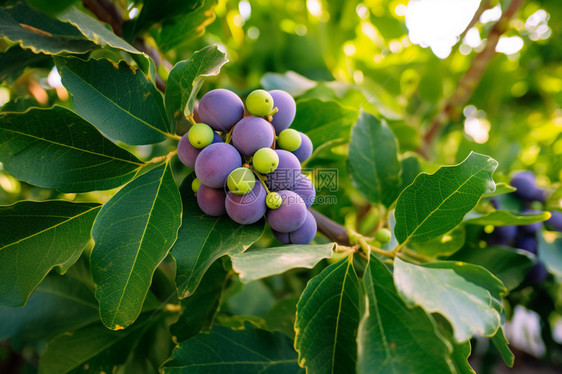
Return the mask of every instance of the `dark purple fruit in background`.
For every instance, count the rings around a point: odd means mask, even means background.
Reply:
[[[253,189],[248,194],[242,195],[238,195],[228,191],[225,204],[227,213],[231,219],[237,223],[245,225],[255,223],[265,215],[266,211],[266,196],[267,194],[261,183],[256,183]]]
[[[317,224],[315,219],[313,215],[307,210],[307,215],[305,220],[303,224],[296,230],[290,233],[289,234],[289,239],[292,244],[307,244],[311,242],[314,238],[316,234],[317,230]]]
[[[542,226],[542,222],[538,222],[529,225],[519,226],[519,232],[520,232],[526,235],[534,235],[540,230]],[[531,213],[536,214],[541,212],[529,209],[526,209],[521,212],[523,213]]]
[[[539,284],[543,282],[547,279],[548,275],[548,272],[546,268],[542,262],[538,262],[529,272],[527,275],[526,280],[528,283],[535,284]]]
[[[562,212],[555,211],[551,211],[551,218],[545,222],[546,225],[551,228],[557,231],[562,232]]]
[[[197,201],[198,205],[203,212],[208,215],[213,216],[220,216],[226,213],[225,205],[225,201],[226,195],[223,189],[216,189],[208,187],[204,185],[200,185],[197,194]]]
[[[198,117],[202,122],[207,124],[217,131],[228,132],[237,122],[243,118],[244,114],[244,105],[241,99],[233,92],[225,89],[216,89],[206,93],[201,99],[197,111]]]
[[[277,169],[273,172],[266,175],[266,184],[271,191],[278,191],[293,188],[301,171],[301,166],[299,161],[295,155],[285,150],[275,150],[279,157],[279,163]]]
[[[178,143],[178,157],[183,164],[191,168],[194,168],[196,159],[202,149],[198,149],[193,146],[190,142],[188,138],[188,133],[182,136],[182,137]],[[215,133],[214,138],[212,143],[218,143],[223,141],[219,134]]]
[[[232,133],[232,143],[241,154],[248,156],[252,156],[255,152],[261,148],[268,148],[272,146],[274,139],[274,132],[269,122],[260,117],[249,116],[244,118],[237,123]]]
[[[268,210],[266,217],[272,229],[284,233],[289,233],[299,228],[304,222],[308,212],[302,198],[297,194],[291,191],[285,190],[277,192],[281,195],[282,203],[280,207],[274,210]]]
[[[210,145],[203,149],[197,158],[195,164],[195,172],[198,179],[206,186],[214,188],[223,188],[228,175],[235,169],[242,166],[242,160],[237,150],[229,144],[223,143],[216,143]]]
[[[519,238],[516,241],[514,246],[517,248],[522,249],[531,253],[536,254],[537,254],[538,243],[536,237],[532,236],[523,236]]]
[[[282,233],[272,229],[272,232],[275,238],[280,242],[284,244],[291,244],[289,237],[289,233]]]
[[[274,107],[278,107],[278,112],[272,116],[272,125],[274,126],[276,134],[279,135],[280,132],[288,128],[292,123],[295,117],[296,113],[296,104],[294,100],[291,95],[284,91],[280,90],[273,90],[269,92],[273,98],[274,102]]]
[[[489,241],[489,244],[500,245],[509,245],[513,240],[516,236],[518,231],[518,226],[496,226],[493,232]]]
[[[545,191],[540,188],[536,186],[535,179],[535,174],[529,171],[525,171],[517,174],[513,177],[510,184],[518,190],[514,192],[518,197],[525,200],[538,201],[544,202],[546,197]]]
[[[300,147],[296,150],[292,152],[299,160],[301,163],[307,160],[312,155],[313,147],[312,143],[309,137],[305,134],[301,132],[299,132],[301,137],[301,143]]]

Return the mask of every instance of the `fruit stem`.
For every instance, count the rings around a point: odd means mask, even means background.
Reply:
[[[276,107],[273,108],[273,109],[266,117],[272,116],[278,112],[278,108]]]
[[[168,138],[176,140],[180,140],[181,138],[181,136],[174,134],[166,134],[168,133],[165,134]]]
[[[171,152],[166,155],[160,156],[155,157],[145,163],[145,165],[153,164],[158,163],[169,160],[177,154],[177,149]]]
[[[230,144],[232,138],[232,134],[235,126],[233,126],[229,131],[226,136],[225,143]]]
[[[193,125],[197,124],[197,123],[194,118],[193,115],[193,113],[192,113],[188,115],[187,114],[186,119]]]
[[[373,252],[387,257],[394,258],[395,256],[396,255],[391,252],[381,249],[373,246],[367,243],[367,242],[363,237],[358,239],[358,241],[362,250],[366,253]]]
[[[253,168],[251,168],[252,171],[258,175],[258,180],[259,178],[260,182],[264,188],[268,195],[270,192],[266,184],[265,185],[264,177],[263,175]]]

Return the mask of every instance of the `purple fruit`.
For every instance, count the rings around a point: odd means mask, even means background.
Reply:
[[[197,111],[198,116],[202,122],[207,124],[215,130],[220,131],[227,132],[239,121],[244,117],[244,105],[241,99],[233,92],[225,89],[216,89],[206,93],[201,99],[198,106]]]
[[[271,147],[274,140],[274,132],[269,122],[259,117],[249,116],[251,117],[245,117],[236,124],[232,133],[232,143],[238,150],[241,154],[248,156],[252,156],[258,149]]]
[[[536,237],[532,236],[522,236],[516,240],[515,245],[516,248],[522,249],[531,253],[536,254],[537,254],[537,251],[538,245]]]
[[[296,230],[290,233],[289,234],[289,239],[292,244],[307,244],[311,242],[314,238],[316,234],[317,230],[317,224],[315,219],[313,215],[308,211],[307,212],[306,219],[302,225]]]
[[[216,189],[201,185],[198,190],[197,195],[197,201],[198,205],[203,212],[208,215],[213,216],[220,216],[226,214],[225,203],[226,195],[223,189]]]
[[[198,149],[194,147],[190,142],[188,138],[188,134],[186,132],[182,137],[178,143],[178,157],[183,164],[191,168],[194,168],[196,159],[202,149]],[[214,138],[212,144],[220,142],[224,142],[223,141],[219,134],[215,133]]]
[[[227,213],[232,220],[240,224],[245,225],[255,223],[265,215],[266,211],[266,192],[261,183],[256,183],[252,191],[244,195],[237,195],[231,192],[228,192],[225,205]]]
[[[284,190],[277,192],[281,195],[282,203],[280,207],[274,210],[268,210],[267,215],[267,219],[272,229],[280,232],[287,233],[294,231],[300,227],[305,221],[307,214],[307,209],[301,197],[292,191]]]
[[[290,244],[289,233],[282,233],[272,229],[272,232],[275,238],[280,242],[284,244]]]
[[[316,195],[315,187],[309,178],[302,174],[297,175],[297,181],[291,190],[297,193],[303,200],[308,209],[313,203],[315,199]]]
[[[552,228],[557,231],[562,232],[562,212],[552,211],[551,213],[551,217],[550,219],[546,221],[546,224]]]
[[[214,188],[224,188],[225,181],[229,174],[235,169],[242,166],[242,160],[237,150],[229,144],[223,143],[216,143],[210,145],[203,149],[197,158],[195,164],[195,172],[198,179],[206,186]]]
[[[519,226],[519,231],[524,234],[527,235],[534,235],[539,231],[542,226],[542,222],[536,222],[538,223],[528,224],[530,225]],[[531,213],[535,214],[540,213],[540,212],[533,210],[530,209],[526,209],[521,212],[523,213]]]
[[[307,160],[312,155],[313,147],[312,143],[309,137],[305,134],[301,132],[299,132],[301,137],[301,143],[300,147],[296,150],[292,152],[298,159],[301,163]]]
[[[296,114],[296,104],[294,100],[291,95],[284,91],[280,90],[273,90],[269,92],[273,98],[274,102],[274,107],[278,107],[278,112],[272,116],[272,124],[274,127],[277,135],[282,131],[286,129],[290,126],[294,119]]]
[[[533,266],[527,275],[526,279],[528,283],[535,284],[539,284],[545,281],[548,276],[548,272],[546,268],[542,262],[539,262]]]
[[[508,245],[516,237],[518,230],[518,226],[496,226],[492,234],[491,238],[489,242],[490,244],[501,245]]]
[[[271,191],[279,191],[293,188],[301,171],[301,166],[299,161],[295,155],[285,150],[275,150],[279,157],[279,163],[277,169],[273,172],[266,175],[266,184]]]
[[[517,189],[515,192],[516,196],[524,200],[536,201],[540,201],[544,202],[546,198],[545,191],[535,185],[535,174],[529,171],[525,171],[517,174],[513,177],[510,184]]]

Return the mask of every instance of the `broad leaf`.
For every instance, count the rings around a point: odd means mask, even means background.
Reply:
[[[89,15],[79,10],[75,7],[71,7],[58,15],[59,19],[69,23],[76,27],[86,38],[101,46],[107,46],[135,54],[140,54],[142,53],[122,39],[117,36],[102,23]]]
[[[358,346],[359,354],[357,366],[357,373],[372,373],[374,368],[381,374],[423,373],[434,372],[443,373],[451,371],[451,362],[449,358],[451,348],[447,341],[441,336],[434,321],[419,306],[410,310],[397,294],[393,281],[392,275],[385,266],[377,259],[372,257],[363,280],[365,285],[367,309],[360,322],[358,336]]]
[[[545,265],[549,272],[559,278],[562,278],[562,238],[559,237],[553,240],[551,236],[547,242],[546,238],[542,235],[539,235],[539,243],[538,254],[539,258]]]
[[[91,256],[92,275],[97,286],[96,297],[100,304],[100,313],[104,325],[113,330],[123,329],[133,323],[140,313],[143,302],[148,292],[155,269],[165,257],[176,239],[181,221],[181,200],[169,164],[166,162],[132,181],[111,198],[102,208],[95,222],[92,233],[95,243]]]
[[[206,77],[218,75],[222,66],[228,61],[226,54],[220,51],[216,45],[211,45],[199,51],[195,52],[189,60],[178,62],[171,71],[168,79],[165,97],[166,110],[170,123],[175,124],[175,119],[184,112],[187,116],[192,113],[196,97]]]
[[[83,38],[82,34],[72,25],[58,21],[40,12],[33,9],[22,3],[19,3],[11,7],[0,8],[0,35],[20,44],[22,48],[31,49],[34,53],[57,54],[64,52],[75,53],[83,53],[99,47],[92,42]]]
[[[355,109],[348,107],[344,107],[334,101],[324,101],[317,99],[307,99],[297,101],[297,106],[296,115],[291,127],[308,135],[316,149],[324,144],[336,139],[348,140],[350,136],[350,129],[353,123],[357,122],[358,113]]]
[[[212,23],[216,17],[214,12],[214,8],[217,4],[217,0],[204,0],[203,5],[192,12],[186,14],[175,18],[170,22],[165,24],[160,28],[155,29],[152,34],[160,50],[165,51],[184,45],[197,38],[202,36],[205,32],[206,26]]]
[[[427,241],[421,242],[415,242],[410,244],[411,248],[415,250],[415,252],[434,258],[442,256],[448,256],[453,254],[464,246],[466,237],[466,231],[464,226],[458,226],[449,232]]]
[[[13,205],[0,207],[0,275],[0,305],[13,306],[24,306],[30,295],[51,269],[55,268],[63,274],[78,258],[90,239],[90,231],[95,218],[100,209],[100,205],[96,203],[75,203],[64,201],[51,201],[41,202],[23,201]]]
[[[78,0],[26,0],[30,5],[44,12],[54,15],[62,11]]]
[[[200,331],[210,329],[215,315],[218,311],[223,290],[229,277],[229,272],[223,267],[223,263],[220,259],[213,263],[203,277],[199,286],[195,292],[189,297],[181,300],[181,313],[176,323],[171,326],[171,332],[175,335],[177,341],[182,341],[197,335]]]
[[[451,327],[451,326],[440,314],[433,314],[432,316],[438,327],[441,335],[446,338],[453,349],[452,353],[450,357],[452,363],[455,368],[452,372],[456,374],[476,374],[468,361],[471,354],[472,346],[471,348],[470,340],[460,343],[455,341]]]
[[[156,143],[166,139],[166,133],[172,132],[167,120],[161,93],[156,88],[139,69],[128,65],[124,60],[118,63],[105,59],[91,59],[87,61],[76,58],[62,58],[56,57],[55,62],[65,87],[72,95],[75,108],[78,113],[110,138],[134,145]]]
[[[514,363],[514,356],[513,352],[509,349],[509,343],[505,336],[502,327],[498,331],[491,339],[493,343],[498,350],[503,360],[508,367],[513,367]]]
[[[148,28],[154,24],[163,21],[165,25],[170,19],[192,12],[199,8],[202,4],[204,0],[144,0],[140,14],[134,19],[125,23],[124,33],[127,38],[133,39],[136,34]]]
[[[422,173],[399,196],[395,212],[396,224],[394,232],[399,243],[403,244],[409,241],[417,242],[429,240],[449,231],[458,225],[466,214],[474,208],[484,193],[494,191],[495,185],[491,177],[498,164],[495,160],[487,156],[471,152],[469,156],[458,165],[441,167],[433,174]]]
[[[361,294],[359,281],[352,264],[351,256],[326,268],[308,283],[298,302],[295,326],[296,335],[295,346],[299,354],[299,365],[306,368],[308,373],[351,373],[355,372],[357,356],[357,345],[356,338],[360,317],[360,302]]]
[[[394,262],[394,280],[399,293],[409,306],[419,305],[430,313],[441,313],[453,326],[455,342],[464,342],[475,334],[486,336],[493,336],[501,325],[503,308],[502,297],[507,291],[499,280],[486,270],[480,266],[459,262],[436,262],[424,265],[414,265],[396,258]]]
[[[240,274],[240,279],[244,282],[250,282],[257,279],[263,278],[282,273],[293,268],[313,268],[320,261],[325,258],[332,257],[334,244],[330,244],[314,245],[291,245],[279,247],[250,250],[240,254],[235,254],[231,256],[233,269]]]
[[[421,172],[421,168],[418,156],[412,155],[402,159],[400,162],[401,164],[402,174],[401,176],[402,184],[400,188],[400,192],[402,191],[412,183],[420,172]]]
[[[164,363],[161,369],[163,373],[203,373],[207,374],[240,373],[250,374],[297,373],[299,369],[297,362],[297,356],[292,346],[292,341],[285,335],[281,333],[274,333],[252,327],[249,323],[241,329],[232,330],[226,327],[216,326],[209,332],[203,333],[181,343],[175,348],[170,359]]]
[[[98,321],[82,328],[59,336],[47,344],[46,352],[40,357],[39,366],[39,374],[58,374],[67,373],[75,370],[89,372],[114,372],[116,366],[124,363],[127,357],[147,329],[158,321],[160,316],[149,313],[145,313],[136,324],[123,331],[109,331]]]
[[[465,224],[488,225],[500,226],[511,225],[527,225],[548,220],[551,216],[550,212],[529,213],[522,213],[503,210],[494,210],[479,217],[475,217],[465,220]]]
[[[300,96],[317,85],[317,82],[309,79],[293,71],[288,71],[284,74],[274,73],[266,73],[262,78],[260,82],[265,90],[276,90],[274,89],[284,90],[294,97]]]
[[[39,54],[33,52],[22,48],[15,44],[14,46],[0,54],[0,83],[8,78],[12,80],[18,78],[25,68],[39,66],[46,66],[51,63],[51,58],[47,55],[39,53]],[[4,107],[2,110],[7,111]]]
[[[535,263],[534,256],[530,255],[527,251],[498,246],[490,246],[485,248],[481,248],[472,244],[460,251],[450,258],[450,260],[466,262],[482,266],[500,279],[507,289],[511,290],[515,288],[525,280],[527,274]]]
[[[190,296],[196,289],[206,271],[216,260],[225,255],[232,255],[243,252],[251,246],[254,242],[260,238],[264,230],[264,220],[252,225],[240,225],[231,220],[228,216],[214,217],[204,214],[199,208],[191,187],[194,176],[189,174],[180,187],[183,205],[183,219],[178,238],[171,251],[177,265],[176,282],[178,297],[183,298]]]
[[[274,331],[281,331],[293,338],[295,334],[294,328],[296,311],[298,300],[297,298],[289,298],[280,300],[270,307],[266,314],[263,317],[265,324],[267,330]]]
[[[382,122],[372,115],[362,111],[352,131],[347,167],[354,186],[372,203],[381,203],[388,207],[396,200],[401,184],[400,176],[401,172],[401,165],[398,159],[398,145],[393,133],[384,121]]]
[[[66,108],[56,106],[51,109],[31,109],[23,113],[0,113],[0,160],[7,171],[17,178],[42,187],[55,188],[64,192],[83,192],[95,190],[106,190],[120,186],[135,176],[144,164],[129,152],[117,146],[100,134],[98,130],[79,116]]]
[[[52,274],[45,278],[28,300],[24,308],[0,307],[0,340],[9,338],[12,345],[17,349],[29,344],[43,343],[61,333],[67,331],[72,331],[92,322],[99,320],[98,304],[94,296],[93,290],[87,284],[72,277]]]
[[[495,191],[488,193],[484,194],[484,197],[491,197],[510,193],[516,191],[517,189],[505,183],[496,183],[496,187]]]

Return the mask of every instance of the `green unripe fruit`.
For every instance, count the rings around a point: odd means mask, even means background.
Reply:
[[[247,168],[239,167],[230,173],[227,179],[227,186],[229,190],[235,194],[240,195],[244,195],[250,192],[254,188],[256,181],[255,176],[252,171]]]
[[[302,140],[301,136],[300,136],[299,132],[293,129],[286,129],[279,134],[277,143],[279,146],[281,148],[291,152],[296,150],[300,147]]]
[[[272,209],[276,209],[280,207],[282,203],[282,199],[281,195],[275,192],[271,192],[267,195],[266,200],[266,204],[268,208]]]
[[[201,182],[199,179],[195,178],[192,182],[192,189],[196,194],[198,191],[198,190],[202,183]]]
[[[249,112],[256,116],[260,116],[261,117],[269,115],[273,111],[274,103],[273,98],[267,91],[260,89],[251,92],[248,96],[246,100],[246,107]]]
[[[279,162],[279,157],[277,153],[273,149],[269,148],[261,148],[254,154],[253,159],[253,166],[259,173],[266,174],[270,173],[276,170],[278,166]]]
[[[392,236],[391,231],[385,228],[381,228],[376,232],[375,239],[382,243],[388,243],[391,239]]]
[[[188,133],[188,138],[191,144],[196,148],[201,149],[211,144],[214,138],[214,133],[211,127],[203,123],[199,123],[192,126]]]

